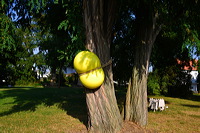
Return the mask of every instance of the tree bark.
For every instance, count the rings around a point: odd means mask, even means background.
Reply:
[[[149,53],[149,50],[147,54],[143,54],[147,52],[146,50],[145,52],[146,47],[145,47],[146,45],[136,48],[138,49],[135,56],[134,65],[132,75],[129,81],[129,84],[126,97],[125,114],[125,120],[135,122],[141,125],[146,125],[147,123],[147,117],[148,119],[147,112],[147,79],[148,61],[147,57]]]
[[[122,123],[122,119],[118,108],[114,90],[113,80],[112,69],[111,65],[104,67],[105,79],[103,84],[99,88],[94,90],[86,89],[86,99],[88,111],[88,128],[89,132],[100,133],[114,133],[120,130]],[[114,0],[84,0],[83,3],[84,14],[84,18],[86,34],[86,48],[95,53],[99,57],[102,64],[107,63],[110,59],[110,48],[112,28],[114,20],[114,13],[115,5]]]
[[[137,30],[136,36],[137,40],[135,45],[135,49],[134,64],[131,78],[130,78],[127,92],[125,105],[124,112],[124,119],[128,121],[132,121],[137,123],[143,126],[147,124],[148,119],[147,100],[147,82],[148,72],[149,62],[153,44],[154,44],[156,38],[161,29],[161,25],[156,24],[156,20],[158,16],[158,14],[154,13],[153,12],[150,5],[144,5],[144,2],[141,7],[137,10],[136,15],[136,28],[137,26],[136,32]]]
[[[62,66],[60,62],[59,74],[58,77],[58,88],[62,87],[61,86],[61,82],[62,74]]]

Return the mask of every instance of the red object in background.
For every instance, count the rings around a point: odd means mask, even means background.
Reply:
[[[182,65],[181,69],[186,70],[193,70],[197,71],[198,67],[197,65],[198,61],[199,60],[182,61],[178,59],[177,58],[177,63],[181,65]]]

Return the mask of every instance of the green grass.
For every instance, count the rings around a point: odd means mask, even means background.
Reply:
[[[11,132],[15,132],[19,133],[24,132],[69,132],[71,131],[78,132],[85,129],[86,117],[86,105],[84,95],[84,89],[80,88],[33,88],[31,87],[27,88],[20,87],[16,88],[0,88],[0,132],[6,133]]]
[[[196,133],[200,132],[200,95],[194,95],[194,96],[189,99],[190,100],[177,98],[165,97],[153,97],[156,98],[164,98],[169,108],[164,111],[160,112],[161,111],[153,112],[149,112],[149,120],[148,124],[147,129],[153,129],[159,132],[163,133],[168,132],[173,133],[171,132],[178,133]]]
[[[14,88],[0,88],[0,133],[32,133],[30,132],[44,133],[48,132],[49,133],[61,133],[65,132],[70,133],[86,132],[87,115],[84,88],[46,88],[24,87],[16,87]],[[153,96],[155,98],[164,98],[169,108],[162,112],[149,112],[149,124],[145,128],[163,133],[195,133],[200,132],[200,95],[196,95],[188,99],[184,99],[167,97],[163,97]],[[117,100],[118,98],[119,107],[122,107],[123,101],[125,97],[126,89],[117,89],[116,92]]]

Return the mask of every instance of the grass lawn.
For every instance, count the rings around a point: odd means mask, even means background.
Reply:
[[[0,88],[0,132],[7,133],[32,133],[52,133],[65,132],[69,132],[73,131],[74,133],[79,132],[85,131],[86,129],[85,125],[86,125],[87,112],[85,107],[86,105],[84,95],[84,89],[76,88],[24,88],[18,87],[20,88]]]
[[[169,108],[164,111],[160,112],[161,111],[153,112],[154,111],[149,112],[149,119],[147,128],[150,129],[154,129],[159,132],[162,133],[200,133],[200,95],[195,95],[189,100],[177,98],[165,97],[153,97],[156,98],[164,98]]]
[[[86,132],[87,116],[84,88],[45,88],[23,87],[17,87],[15,88],[0,88],[0,132],[3,133],[29,133],[33,132],[42,133],[59,133],[57,132],[75,133]],[[145,128],[159,132],[190,133],[200,132],[200,95],[196,95],[195,97],[191,98],[191,100],[181,99],[177,98],[163,97],[167,103],[169,107],[168,109],[162,112],[149,112],[149,124]],[[119,103],[123,101],[125,95],[125,91],[118,90],[116,92]],[[153,97],[156,98],[161,98],[159,97]]]

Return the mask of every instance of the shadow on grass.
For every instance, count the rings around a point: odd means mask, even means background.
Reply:
[[[82,88],[42,88],[22,87],[18,87],[16,88],[6,88],[2,89],[0,95],[0,99],[9,98],[9,97],[13,97],[14,101],[11,102],[13,103],[5,103],[8,104],[14,104],[10,110],[0,113],[0,116],[4,116],[8,115],[22,111],[35,111],[37,108],[37,106],[42,104],[46,106],[51,106],[56,104],[59,108],[67,112],[67,114],[73,116],[71,117],[77,118],[86,125],[87,119],[87,115],[85,98],[84,89]]]
[[[192,108],[200,108],[200,105],[192,105],[186,104],[182,104],[180,105]]]
[[[200,94],[193,94],[189,99],[188,97],[189,100],[196,101],[200,102]]]

